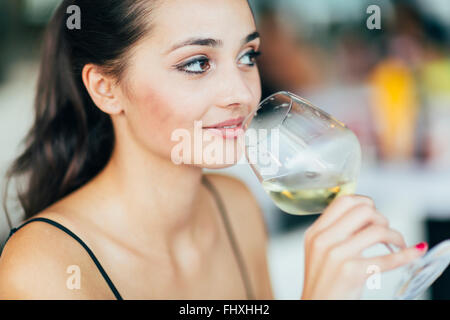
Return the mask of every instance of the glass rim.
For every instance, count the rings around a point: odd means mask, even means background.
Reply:
[[[247,123],[253,113],[255,115],[262,107],[266,103],[272,98],[279,95],[288,96],[290,99],[290,105],[287,114],[290,112],[293,105],[294,99],[296,99],[303,103],[309,107],[325,115],[331,119],[344,128],[349,129],[346,124],[341,121],[337,119],[327,112],[317,107],[312,103],[306,99],[299,96],[298,95],[286,90],[280,90],[282,91],[275,92],[271,94],[261,101],[255,111],[251,113],[244,119],[243,123]]]
[[[261,106],[269,100],[275,96],[280,95],[286,95],[290,96],[292,94],[288,91],[282,90],[284,91],[279,91],[271,94],[261,101],[258,105],[258,109],[262,107]]]
[[[303,98],[296,94],[289,91],[283,90],[281,91],[280,91],[273,93],[261,101],[258,105],[258,106],[257,110],[261,108],[262,105],[275,96],[281,95],[288,96],[292,100],[293,98],[297,99],[306,104],[314,108],[314,109],[318,109],[318,108],[314,106],[311,102],[304,98]],[[325,111],[321,110],[319,110],[323,112]]]
[[[287,95],[291,99],[288,113],[289,112],[291,107],[292,107],[292,100],[291,93],[287,91],[283,90],[271,94],[264,99],[259,102],[256,109],[251,113],[247,115],[243,121],[244,124],[248,124],[248,120],[251,118],[253,118],[252,115],[256,115],[257,111],[261,109],[263,104],[265,103],[271,98],[278,95]]]

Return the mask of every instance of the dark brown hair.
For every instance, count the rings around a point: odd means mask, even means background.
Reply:
[[[25,140],[25,149],[12,165],[7,174],[7,180],[4,197],[5,212],[8,212],[7,205],[8,186],[12,178],[24,176],[26,182],[24,189],[18,188],[18,198],[27,218],[31,217],[92,179],[107,163],[112,153],[114,142],[114,133],[110,116],[102,112],[93,103],[82,81],[81,73],[84,66],[89,63],[100,66],[105,73],[114,77],[119,84],[122,80],[126,70],[127,56],[133,46],[151,31],[150,15],[155,7],[156,0],[64,0],[56,10],[46,29],[35,101],[35,121]],[[81,13],[81,29],[69,29],[66,23],[71,15],[67,9],[73,5],[77,5]]]

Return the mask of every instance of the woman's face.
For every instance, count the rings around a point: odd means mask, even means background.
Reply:
[[[255,59],[260,44],[251,10],[246,0],[164,0],[154,13],[153,28],[150,36],[139,44],[133,51],[126,74],[127,90],[127,99],[122,101],[128,130],[132,133],[131,137],[147,150],[176,162],[182,156],[195,166],[211,168],[225,167],[237,162],[242,155],[239,141],[242,136],[242,130],[238,138],[231,138],[235,130],[228,130],[225,137],[216,130],[205,129],[228,120],[244,117],[254,112],[261,97],[260,79]],[[215,158],[217,163],[207,163],[205,159]],[[211,150],[220,150],[219,154]],[[230,155],[233,160],[230,164]]]

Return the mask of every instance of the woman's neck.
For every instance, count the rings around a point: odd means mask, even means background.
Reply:
[[[107,206],[108,216],[106,223],[111,224],[108,229],[122,231],[122,235],[129,232],[127,242],[155,245],[157,241],[162,247],[159,248],[174,250],[174,243],[194,243],[194,233],[198,231],[200,225],[204,226],[204,221],[200,214],[201,200],[205,190],[201,182],[203,172],[201,168],[192,166],[174,164],[170,159],[166,159],[142,149],[134,143],[116,143],[111,159],[104,170],[99,174],[92,185],[91,191],[100,190],[107,192],[103,197]]]

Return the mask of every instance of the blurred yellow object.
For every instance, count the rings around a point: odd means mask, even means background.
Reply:
[[[421,78],[424,89],[429,95],[437,94],[441,95],[442,94],[450,95],[450,58],[441,58],[424,64],[424,65],[421,71]]]
[[[376,66],[370,77],[369,81],[372,87],[371,105],[378,137],[378,145],[380,149],[383,160],[408,160],[413,157],[414,151],[414,135],[417,112],[417,105],[416,86],[414,80],[412,71],[402,61],[392,58],[383,61]]]
[[[435,59],[431,59],[424,64],[420,71],[420,77],[421,91],[427,110],[427,129],[426,133],[427,143],[426,147],[427,165],[439,169],[446,169],[450,168],[450,141],[448,137],[450,136],[450,57],[440,57]]]

